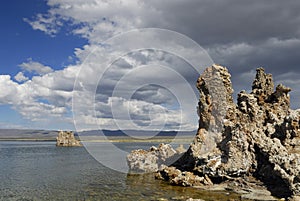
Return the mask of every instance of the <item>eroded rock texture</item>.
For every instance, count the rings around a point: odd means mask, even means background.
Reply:
[[[175,151],[170,144],[165,144],[161,143],[158,147],[152,146],[148,151],[140,149],[132,151],[127,157],[127,161],[130,171],[134,173],[146,173],[155,172],[161,169],[161,165],[166,164],[170,165],[171,164],[179,158],[183,151],[184,152],[185,152],[184,148],[180,145]]]
[[[76,140],[74,136],[74,133],[70,131],[59,131],[58,136],[56,138],[56,146],[70,147],[71,146],[82,146],[80,142],[81,141]]]
[[[199,129],[194,141],[185,155],[171,166],[177,170],[186,172],[190,172],[194,175],[204,178],[202,184],[211,183],[206,182],[207,178],[218,183],[233,178],[249,176],[253,176],[264,182],[271,190],[280,187],[281,191],[278,196],[300,195],[300,154],[299,150],[300,140],[300,129],[299,131],[300,113],[299,109],[295,111],[290,109],[290,100],[288,92],[292,89],[279,84],[274,91],[274,83],[271,75],[265,73],[263,68],[258,68],[256,76],[253,84],[251,94],[243,91],[238,94],[237,104],[233,103],[232,94],[233,90],[231,85],[230,76],[226,68],[215,65],[206,70],[199,78],[197,84],[200,93],[199,106]],[[160,176],[174,183],[175,178],[173,174],[169,174],[170,167],[166,167],[160,170]],[[223,87],[219,84],[223,82]]]
[[[192,186],[211,185],[242,178],[245,180],[252,178],[258,179],[264,183],[273,194],[280,197],[300,196],[300,132],[299,128],[300,118],[300,110],[291,110],[289,93],[291,89],[282,85],[278,85],[275,90],[272,75],[265,73],[263,68],[258,68],[256,76],[250,93],[243,91],[238,94],[237,103],[234,103],[232,96],[233,91],[230,79],[230,75],[225,67],[214,65],[211,67],[207,68],[197,81],[197,85],[200,95],[198,107],[199,119],[199,129],[193,142],[185,154],[177,161],[169,166],[162,166],[156,177],[164,179],[175,185]]]

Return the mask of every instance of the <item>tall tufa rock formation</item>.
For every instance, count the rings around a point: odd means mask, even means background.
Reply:
[[[80,142],[81,141],[76,140],[74,136],[74,133],[70,131],[59,131],[58,136],[56,138],[56,146],[70,147],[73,146],[82,146]]]
[[[198,106],[199,122],[199,128],[194,140],[187,151],[181,158],[169,166],[161,166],[160,170],[157,175],[158,178],[164,179],[175,185],[192,186],[210,185],[236,181],[241,179],[248,180],[251,178],[264,183],[273,194],[280,197],[300,196],[300,131],[299,127],[300,121],[300,110],[291,110],[289,93],[291,89],[280,84],[274,89],[274,83],[271,75],[265,73],[263,68],[258,68],[256,76],[252,86],[252,92],[248,93],[244,90],[238,94],[237,103],[234,103],[232,96],[233,91],[228,70],[224,67],[217,65],[207,68],[197,81],[197,85],[200,95]]]
[[[208,178],[212,181],[220,182],[229,178],[235,178],[243,176],[253,176],[264,182],[272,188],[281,187],[281,196],[300,195],[300,152],[297,151],[300,144],[300,137],[299,122],[300,110],[294,111],[290,109],[290,99],[288,93],[291,89],[279,84],[275,91],[272,76],[265,73],[263,68],[258,68],[256,76],[252,86],[252,92],[250,93],[243,91],[238,94],[237,104],[234,103],[232,97],[232,88],[229,75],[227,68],[215,65],[206,70],[199,78],[197,84],[200,94],[199,105],[199,129],[194,141],[183,157],[173,164],[175,168],[181,171],[187,171],[193,174],[201,177]],[[170,179],[162,168],[163,177]]]

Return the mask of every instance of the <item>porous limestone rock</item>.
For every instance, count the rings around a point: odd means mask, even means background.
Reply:
[[[170,144],[166,144],[162,143],[158,147],[152,146],[148,151],[140,149],[132,151],[127,157],[127,162],[131,173],[147,173],[154,172],[158,171],[160,167],[162,164],[166,164],[170,165],[170,164],[178,159],[182,153],[183,152],[179,153],[178,151],[174,150]]]
[[[74,136],[74,133],[70,131],[60,131],[59,130],[58,135],[56,138],[56,146],[70,147],[73,146],[82,146],[80,142],[81,141],[76,140]]]
[[[196,199],[190,198],[185,201],[205,201],[202,199]]]
[[[290,98],[288,93],[291,89],[280,84],[274,89],[272,75],[265,73],[263,68],[258,68],[256,76],[252,86],[252,92],[241,91],[238,95],[237,105],[233,102],[232,95],[233,91],[230,80],[230,75],[227,69],[221,66],[215,65],[205,70],[198,80],[197,85],[200,92],[200,97],[198,107],[198,111],[200,119],[198,132],[195,139],[186,153],[177,161],[172,166],[181,171],[188,171],[201,177],[207,176],[214,182],[221,182],[231,178],[252,176],[264,182],[275,196],[286,197],[294,195],[300,195],[300,154],[299,150],[300,140],[300,132],[299,127],[300,119],[299,110],[294,111],[290,109]],[[163,169],[160,172],[166,180],[169,180],[168,176]],[[277,191],[280,186],[280,192]]]
[[[172,166],[168,167],[168,166],[162,164],[158,173],[155,175],[157,179],[164,179],[170,182],[170,184],[174,185],[187,186],[194,186],[194,187],[206,185],[213,185],[213,184],[209,177],[205,175],[200,177],[201,176],[196,175],[191,172],[187,171],[182,171]]]
[[[237,104],[233,100],[232,95],[233,91],[229,73],[227,68],[217,65],[207,68],[197,81],[197,87],[200,93],[199,104],[198,102],[199,125],[198,131],[189,148],[178,161],[168,166],[162,166],[155,177],[165,179],[174,185],[193,186],[218,184],[222,183],[235,184],[244,184],[248,177],[263,183],[272,194],[278,197],[290,197],[299,198],[300,192],[300,110],[291,110],[289,93],[291,89],[280,84],[274,89],[274,85],[272,75],[266,74],[263,68],[258,68],[256,76],[253,83],[251,92],[241,91],[237,97]]]
[[[181,144],[175,149],[178,154],[181,154],[186,152],[186,150],[183,145],[184,144]]]

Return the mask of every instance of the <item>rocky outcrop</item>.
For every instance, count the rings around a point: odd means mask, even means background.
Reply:
[[[210,185],[235,181],[248,178],[254,178],[264,183],[273,195],[280,197],[300,196],[300,131],[299,127],[300,121],[300,110],[291,110],[289,93],[291,89],[280,84],[274,89],[274,85],[272,75],[265,73],[263,68],[258,68],[256,76],[250,93],[243,91],[238,94],[237,103],[234,103],[232,96],[233,91],[228,70],[224,67],[217,65],[207,68],[197,81],[197,85],[200,95],[198,106],[199,122],[199,128],[195,138],[187,152],[178,160],[174,163],[168,166],[163,166],[159,171],[156,177],[164,179],[175,185],[192,186]]]
[[[70,147],[73,146],[82,146],[80,142],[81,141],[76,140],[74,136],[74,133],[70,131],[60,131],[59,130],[58,135],[56,138],[56,146]]]
[[[170,144],[165,144],[161,143],[158,147],[152,146],[148,151],[144,150],[141,149],[132,151],[127,157],[127,162],[131,173],[147,173],[154,172],[158,171],[161,166],[161,165],[166,164],[170,165],[171,164],[179,158],[185,151],[182,145],[180,145],[175,151]]]

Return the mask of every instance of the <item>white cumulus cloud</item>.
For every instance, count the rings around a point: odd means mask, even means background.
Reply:
[[[44,65],[38,62],[34,61],[30,58],[26,61],[28,62],[23,62],[23,63],[19,65],[24,71],[26,71],[38,74],[39,75],[43,75],[54,71],[53,70],[51,67],[47,66]]]
[[[300,3],[295,1],[287,3],[275,0],[272,4],[267,6],[261,1],[254,1],[248,2],[232,0],[222,2],[214,0],[209,1],[189,0],[155,0],[151,1],[143,0],[121,0],[117,1],[97,0],[47,0],[49,8],[46,13],[40,13],[24,20],[31,25],[34,30],[39,30],[53,37],[61,30],[67,30],[71,33],[87,39],[88,43],[74,51],[79,63],[55,71],[50,67],[31,59],[19,65],[23,71],[18,73],[14,78],[17,82],[7,75],[0,76],[0,104],[9,104],[26,118],[35,121],[47,121],[47,119],[59,119],[63,122],[72,122],[70,112],[75,112],[75,120],[81,129],[93,129],[97,128],[114,129],[122,128],[131,129],[133,124],[144,128],[157,129],[164,125],[164,129],[175,129],[179,127],[189,130],[197,128],[196,102],[187,95],[185,86],[195,84],[197,77],[197,73],[191,69],[184,59],[192,60],[197,68],[207,67],[196,62],[199,56],[190,44],[186,47],[180,46],[179,41],[175,40],[167,35],[155,35],[149,40],[145,37],[129,37],[121,42],[122,50],[128,50],[126,55],[121,58],[115,58],[119,53],[118,44],[106,44],[105,40],[118,34],[138,28],[156,27],[177,31],[188,36],[205,47],[216,62],[227,66],[232,74],[233,82],[239,90],[248,88],[255,68],[262,66],[267,67],[266,71],[272,73],[282,81],[295,87],[299,85],[298,78],[300,71],[298,67],[299,61],[297,54],[300,50],[299,35],[299,13]],[[149,50],[155,44],[163,50],[166,43],[173,47],[169,54],[162,51],[153,51]],[[128,53],[132,48],[136,48],[135,43],[150,48],[137,53]],[[110,47],[116,45],[117,51],[104,54]],[[173,71],[160,70],[159,66],[172,67]],[[34,77],[26,78],[26,72],[33,73]],[[72,110],[72,96],[77,98]],[[104,62],[114,59],[110,66]],[[183,56],[177,54],[181,48]],[[77,78],[77,86],[72,90]],[[180,77],[187,81],[181,83]]]
[[[29,78],[24,75],[23,72],[20,72],[14,77],[16,81],[21,82],[27,81]]]

